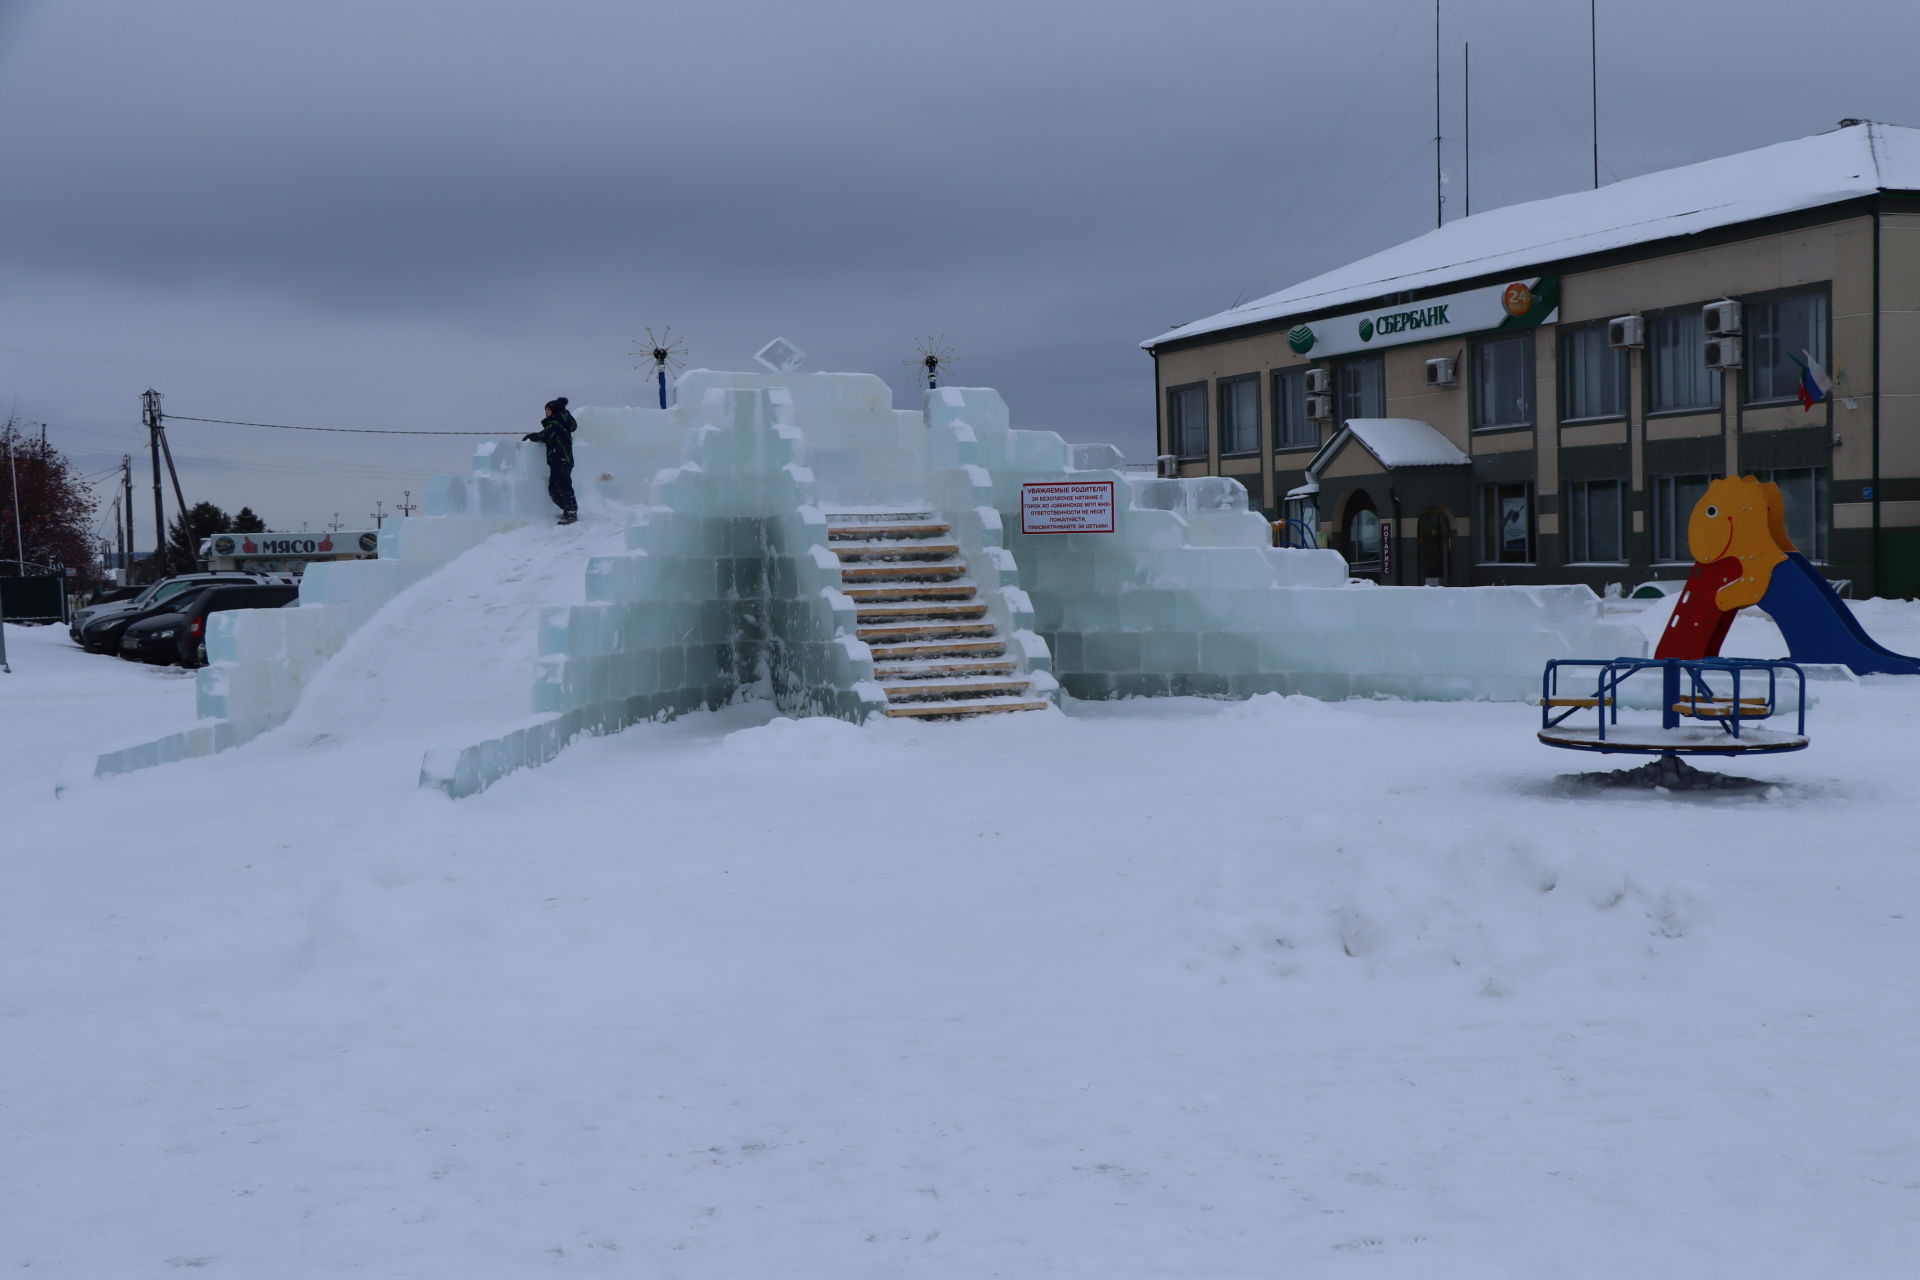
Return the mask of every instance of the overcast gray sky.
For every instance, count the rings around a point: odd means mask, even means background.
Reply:
[[[1150,456],[1154,398],[1141,339],[1418,234],[1433,225],[1432,0],[1201,0],[1148,4],[1059,0],[695,0],[671,5],[610,0],[344,0],[300,5],[244,0],[0,0],[1,390],[93,472],[142,447],[137,398],[151,384],[176,414],[322,425],[525,431],[552,394],[586,405],[645,401],[631,346],[649,325],[685,332],[695,365],[742,369],[765,340],[782,334],[808,352],[808,367],[880,372],[906,407],[919,402],[906,361],[918,336],[942,333],[958,354],[954,381],[1000,387],[1018,423]],[[1920,7],[1907,0],[1599,0],[1602,176],[1615,179],[1824,130],[1844,115],[1920,125]],[[1474,47],[1473,205],[1485,209],[1588,185],[1587,0],[1442,0],[1447,189],[1460,212],[1460,44]],[[324,436],[180,423],[170,429],[189,499],[253,505],[278,529],[340,519],[353,528],[437,471],[464,470],[469,444],[402,437]]]

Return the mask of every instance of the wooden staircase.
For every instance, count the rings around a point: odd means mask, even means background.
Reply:
[[[948,526],[924,512],[828,514],[828,547],[842,562],[842,590],[856,602],[857,637],[871,647],[876,677],[888,696],[886,716],[898,718],[950,718],[1046,709],[1048,701],[1034,697],[1005,636],[967,577],[968,567]]]

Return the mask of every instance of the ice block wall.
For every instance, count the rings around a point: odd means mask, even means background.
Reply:
[[[473,794],[515,770],[547,762],[581,733],[609,733],[639,722],[723,705],[745,688],[762,687],[786,712],[860,718],[883,702],[866,646],[853,638],[853,603],[838,591],[838,563],[825,549],[825,522],[811,502],[817,482],[808,467],[791,388],[708,385],[699,400],[682,465],[660,472],[627,529],[627,552],[594,558],[587,566],[587,603],[550,608],[542,619],[534,719],[484,742],[428,755],[420,782],[457,797]],[[867,381],[855,375],[814,375],[837,384]]]
[[[1083,698],[1174,695],[1243,697],[1265,692],[1301,693],[1326,698],[1385,696],[1440,699],[1532,697],[1547,658],[1638,654],[1645,648],[1638,631],[1604,622],[1598,598],[1585,586],[1522,588],[1426,588],[1349,585],[1344,560],[1334,551],[1274,549],[1266,520],[1248,508],[1244,487],[1230,478],[1159,479],[1120,472],[1118,452],[1105,445],[1069,445],[1055,433],[1011,430],[1005,403],[991,389],[943,388],[928,393],[929,465],[937,485],[950,488],[958,472],[996,509],[1037,629],[1051,650],[1053,671],[1069,694]],[[1019,528],[1020,486],[1027,481],[1107,479],[1116,483],[1115,532],[1108,534],[1023,534]]]

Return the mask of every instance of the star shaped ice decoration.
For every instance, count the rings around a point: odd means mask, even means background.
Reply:
[[[785,339],[777,337],[755,353],[755,360],[770,371],[776,373],[790,373],[799,368],[805,358],[805,353]]]

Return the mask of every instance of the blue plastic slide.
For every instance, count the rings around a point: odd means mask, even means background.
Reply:
[[[1775,570],[1759,606],[1771,616],[1786,641],[1791,659],[1799,663],[1843,664],[1858,674],[1893,674],[1920,675],[1920,659],[1894,653],[1870,638],[1847,605],[1820,573],[1801,553],[1793,552]]]

